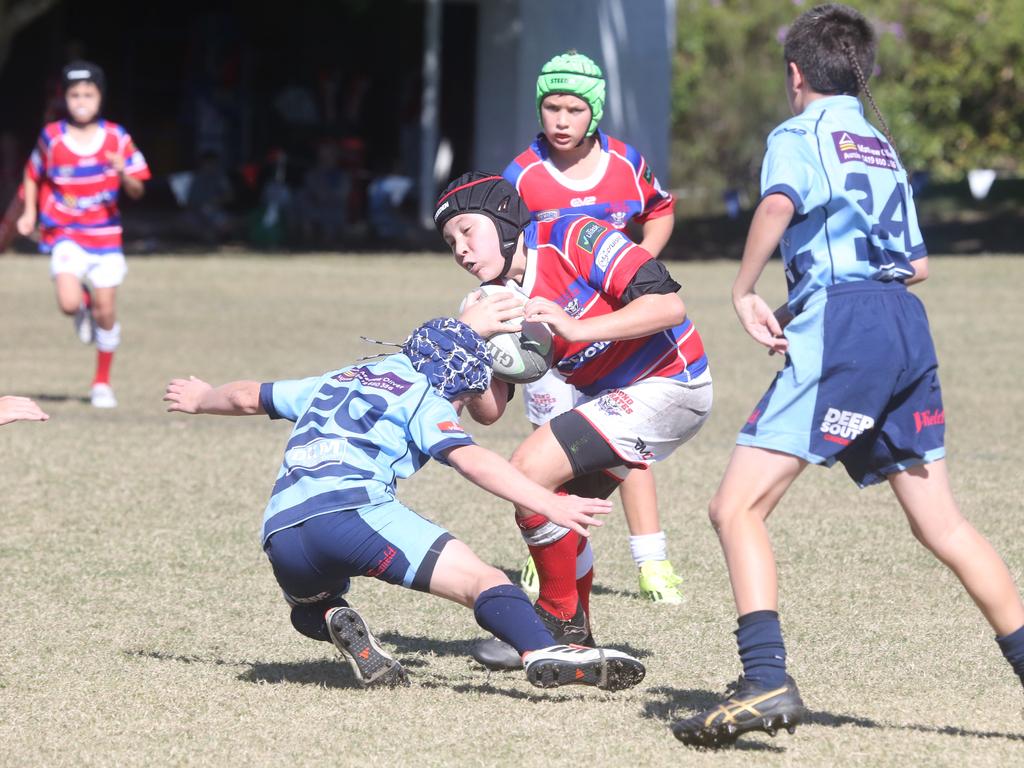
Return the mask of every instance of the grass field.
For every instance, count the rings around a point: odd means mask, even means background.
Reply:
[[[707,704],[737,672],[733,607],[723,560],[705,514],[738,428],[780,364],[743,336],[727,299],[733,263],[671,264],[709,351],[716,388],[715,412],[702,433],[656,472],[670,551],[689,598],[683,607],[653,607],[638,600],[623,518],[617,512],[596,535],[595,635],[603,644],[631,650],[648,666],[640,687],[614,695],[588,689],[536,690],[519,674],[489,674],[467,658],[469,644],[482,634],[465,608],[369,580],[358,580],[349,598],[412,674],[413,687],[391,692],[362,692],[333,648],[295,634],[258,541],[259,524],[289,428],[266,419],[169,416],[160,401],[165,382],[191,373],[217,383],[236,378],[272,379],[316,374],[374,352],[358,335],[398,340],[423,319],[450,311],[472,283],[444,258],[385,256],[364,257],[135,259],[119,300],[125,340],[113,373],[121,408],[96,412],[84,402],[94,357],[55,309],[44,259],[0,259],[0,305],[3,317],[0,393],[32,395],[52,415],[49,423],[0,427],[0,588],[0,765],[534,766],[703,765],[1016,765],[1024,754],[1023,695],[981,616],[952,576],[915,543],[886,488],[857,492],[842,470],[809,469],[770,523],[779,556],[783,620],[792,671],[813,714],[795,737],[754,735],[726,753],[693,752],[677,743],[667,728],[672,719]],[[962,509],[1005,556],[1019,582],[1024,564],[1020,416],[1024,411],[1020,336],[1024,259],[993,257],[932,259],[932,278],[919,289],[929,309],[942,367],[951,471]],[[516,570],[525,553],[507,507],[440,466],[429,466],[399,489],[406,503],[454,531],[490,563]],[[471,430],[480,442],[507,455],[528,430],[516,402],[500,424]],[[783,295],[777,263],[763,286],[773,302]]]

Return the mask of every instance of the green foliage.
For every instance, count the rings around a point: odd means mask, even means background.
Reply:
[[[869,86],[909,168],[929,171],[936,180],[958,180],[971,168],[990,167],[1009,173],[1021,173],[1024,126],[1024,71],[1020,62],[1024,48],[1024,0],[942,0],[932,3],[880,0],[856,5],[874,24],[879,40],[878,62]],[[788,116],[784,92],[784,69],[781,44],[787,25],[813,3],[795,0],[790,3],[726,2],[719,0],[679,0],[673,98],[673,171],[676,184],[715,199],[726,189],[737,188],[755,194],[766,133]],[[869,104],[865,104],[865,113],[878,124]]]

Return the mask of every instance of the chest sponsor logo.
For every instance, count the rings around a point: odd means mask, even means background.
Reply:
[[[563,359],[558,365],[559,370],[566,372],[571,372],[580,367],[588,361],[599,355],[613,343],[609,341],[598,341],[589,345],[584,349],[568,358]]]
[[[608,231],[607,227],[595,221],[591,221],[584,225],[579,232],[577,239],[577,246],[589,253],[593,253],[596,242],[602,234]]]
[[[55,167],[55,175],[61,177],[69,177],[73,175],[75,170],[75,166],[63,165]]]
[[[925,428],[944,425],[945,421],[944,409],[936,409],[931,411],[914,412],[914,416],[916,432],[920,433]]]
[[[596,255],[595,260],[599,269],[606,270],[615,254],[628,244],[628,239],[622,233],[616,232],[607,237]]]
[[[873,136],[864,136],[844,131],[837,131],[831,133],[840,163],[855,162],[861,162],[871,167],[883,168],[896,171],[898,167],[895,154],[889,144]]]
[[[596,204],[597,200],[596,196],[590,195],[592,196],[575,197],[570,200],[570,205],[573,207],[582,207]]]
[[[847,445],[866,431],[870,430],[875,424],[874,418],[861,413],[829,407],[820,427],[825,439],[843,445]]]
[[[546,209],[548,210],[539,211],[535,216],[537,221],[542,222],[547,222],[555,220],[559,217],[560,213],[559,209]]]
[[[289,471],[296,468],[311,468],[331,463],[342,463],[345,457],[348,442],[343,438],[319,438],[305,445],[292,447],[285,452],[284,461]]]

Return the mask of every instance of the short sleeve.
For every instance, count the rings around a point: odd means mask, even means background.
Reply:
[[[925,257],[928,253],[921,230],[920,229],[913,196],[913,188],[907,183],[908,196],[906,210],[910,247],[909,259],[912,261]]]
[[[459,423],[457,411],[450,402],[432,392],[428,392],[410,418],[408,428],[410,437],[419,450],[446,465],[443,453],[451,448],[474,444],[472,437],[465,432]]]
[[[780,193],[789,197],[798,213],[805,214],[811,210],[827,203],[829,196],[819,171],[821,163],[807,138],[806,132],[800,128],[779,128],[770,136],[761,172],[761,192],[762,198],[772,194]]]
[[[26,175],[33,181],[37,183],[46,176],[48,161],[48,138],[45,129],[40,135],[37,143],[30,156],[25,168]]]
[[[618,299],[624,292],[642,264],[653,258],[648,252],[634,243],[629,237],[606,222],[588,218],[578,222],[570,232],[570,239],[567,244],[578,271],[594,289]]]
[[[125,173],[134,178],[141,180],[147,180],[151,178],[151,172],[145,159],[141,152],[135,145],[133,140],[129,134],[125,133],[121,141],[122,151],[125,161]]]
[[[673,196],[662,188],[645,158],[641,157],[641,166],[638,180],[638,184],[643,198],[643,210],[634,219],[639,223],[643,223],[649,220],[673,214],[675,202]]]
[[[306,409],[322,377],[311,377],[306,379],[296,380],[284,380],[275,382],[261,383],[259,397],[260,405],[271,419],[286,419],[294,422]]]

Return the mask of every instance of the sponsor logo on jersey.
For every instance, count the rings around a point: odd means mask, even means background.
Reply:
[[[874,418],[861,413],[829,407],[819,430],[824,434],[824,439],[843,445],[847,445],[866,431],[871,429],[875,423]]]
[[[580,207],[594,205],[597,201],[596,196],[590,195],[592,196],[579,197],[575,197],[570,200],[570,205],[573,207]]]
[[[788,128],[783,128],[775,132],[773,136],[777,135],[781,133],[790,133],[801,136],[806,135],[807,132],[804,129],[795,127],[786,127]]]
[[[759,418],[761,414],[761,409],[755,409],[748,418],[746,423],[752,425],[756,423]]]
[[[284,463],[288,468],[288,472],[296,468],[312,468],[327,464],[344,462],[348,442],[343,438],[318,438],[304,445],[292,447],[286,450],[284,457]]]
[[[918,433],[926,428],[935,426],[944,425],[945,421],[944,409],[936,409],[930,412],[926,410],[920,412],[914,411],[914,416],[915,426]]]
[[[653,178],[653,174],[652,170],[650,166],[645,164],[645,167],[643,173],[643,177],[644,181],[650,184]]]
[[[62,177],[68,177],[73,175],[75,170],[74,166],[62,165],[64,166],[57,166],[55,169],[55,175]]]
[[[577,246],[589,253],[593,253],[596,242],[602,234],[608,231],[607,227],[595,221],[591,221],[584,225],[581,229],[577,238]]]
[[[627,211],[613,211],[610,215],[610,220],[613,226],[617,229],[621,229],[625,227],[627,216]]]
[[[893,170],[899,169],[895,154],[889,144],[873,136],[862,136],[844,131],[836,131],[831,133],[840,163],[855,162],[860,162],[868,166]]]
[[[608,348],[614,342],[606,341],[598,341],[589,345],[584,349],[572,356],[564,359],[558,364],[558,368],[563,371],[573,371]]]
[[[559,209],[547,209],[536,213],[535,216],[536,220],[540,222],[547,222],[552,221],[559,217],[560,213]]]
[[[412,386],[411,382],[406,381],[394,374],[389,372],[379,375],[373,373],[365,367],[356,367],[333,377],[339,381],[349,381],[354,379],[364,386],[383,390],[392,393],[400,394],[405,392]]]
[[[437,428],[442,432],[452,434],[465,434],[458,422],[450,421],[437,423]]]
[[[628,244],[628,240],[625,235],[619,232],[615,232],[608,236],[596,254],[595,261],[599,269],[606,270],[615,254]]]

